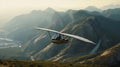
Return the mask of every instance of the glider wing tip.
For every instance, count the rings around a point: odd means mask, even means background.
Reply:
[[[93,42],[91,43],[95,45],[97,43]]]

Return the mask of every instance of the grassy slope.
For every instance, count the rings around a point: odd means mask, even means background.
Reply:
[[[107,67],[102,65],[98,65],[88,64],[90,65],[86,64],[75,63],[71,63],[57,62],[43,61],[26,61],[20,60],[22,61],[12,60],[0,60],[0,67]]]

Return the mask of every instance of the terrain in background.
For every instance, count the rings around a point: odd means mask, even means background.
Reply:
[[[93,64],[104,65],[108,65],[112,66],[117,65],[120,63],[119,52],[119,48],[120,48],[118,43],[120,42],[120,30],[119,32],[120,26],[120,8],[108,9],[103,11],[101,10],[100,12],[100,9],[94,8],[94,11],[90,11],[91,7],[90,7],[85,10],[69,10],[65,12],[60,12],[56,11],[51,8],[49,8],[43,11],[39,10],[33,10],[31,13],[17,16],[14,18],[3,27],[4,30],[7,31],[6,34],[7,38],[11,38],[11,39],[19,41],[21,45],[21,47],[14,47],[10,48],[0,49],[0,58],[3,59],[7,59],[26,60],[41,60],[65,62],[73,63],[73,62],[77,63],[86,64]],[[51,43],[50,39],[47,32],[39,30],[35,30],[35,27],[42,27],[52,29],[66,33],[67,33],[84,37],[89,39],[90,40],[95,42],[96,44],[85,43],[85,42],[77,40],[73,38],[71,38],[70,42],[66,44],[63,44],[59,45]],[[55,33],[51,33],[51,35],[55,35]]]

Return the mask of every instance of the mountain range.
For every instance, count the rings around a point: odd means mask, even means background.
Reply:
[[[120,30],[119,32],[120,26],[120,19],[119,21],[120,15],[120,8],[112,9],[105,10],[100,12],[96,11],[80,10],[69,10],[65,12],[61,12],[53,10],[52,8],[49,8],[43,11],[39,10],[35,10],[28,14],[21,15],[17,16],[14,18],[8,23],[4,27],[5,30],[8,31],[7,35],[8,37],[21,42],[22,46],[20,50],[20,47],[16,52],[16,48],[14,48],[10,51],[14,54],[10,56],[7,54],[5,54],[5,53],[7,49],[4,49],[4,50],[0,52],[0,58],[3,58],[3,56],[5,60],[7,58],[10,59],[18,59],[33,60],[31,59],[38,60],[44,60],[57,61],[68,62],[87,63],[100,64],[111,65],[117,65],[119,62],[119,48],[120,48],[118,43],[120,42]],[[66,44],[56,45],[58,44],[51,43],[51,39],[49,37],[48,33],[44,31],[41,31],[35,30],[35,27],[42,27],[52,29],[63,32],[67,33],[84,37],[95,42],[97,44],[92,44],[83,42],[75,39],[74,38],[70,38],[70,42]],[[52,36],[56,34],[55,33],[51,33]],[[106,60],[104,63],[103,61],[106,59]],[[19,56],[18,54],[19,52]]]

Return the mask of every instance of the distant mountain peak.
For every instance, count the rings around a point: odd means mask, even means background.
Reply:
[[[98,8],[94,6],[89,6],[84,9],[92,12],[95,11],[99,12],[103,11]]]
[[[41,12],[41,10],[33,10],[32,12],[34,13],[39,12]]]
[[[86,8],[96,8],[97,10],[97,7],[93,6],[89,6]]]
[[[49,12],[53,11],[51,12],[56,11],[52,8],[49,7],[43,11],[48,11],[46,12],[50,11]]]
[[[102,9],[105,10],[109,9],[120,8],[120,4],[111,4],[109,5],[103,6]]]

